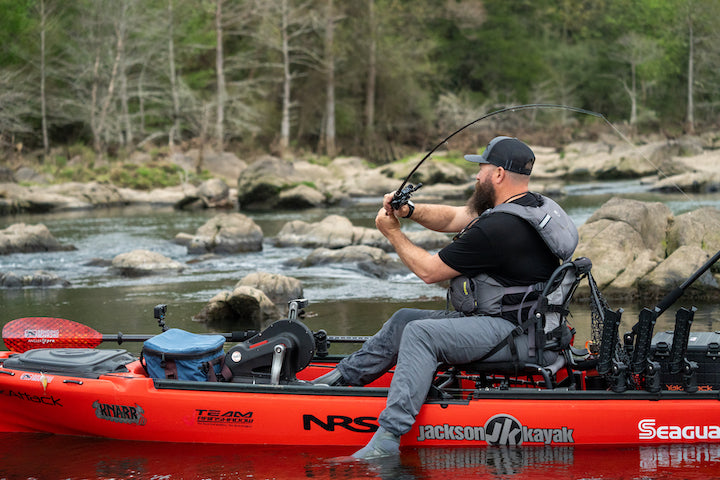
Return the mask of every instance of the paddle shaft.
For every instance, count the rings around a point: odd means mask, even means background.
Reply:
[[[95,348],[103,342],[112,342],[120,345],[124,342],[143,342],[157,335],[154,334],[131,334],[127,335],[120,332],[116,334],[103,334],[85,325],[67,319],[48,317],[27,317],[13,320],[2,327],[2,339],[8,349],[19,353],[36,348]],[[370,337],[362,336],[329,336],[321,329],[315,334],[319,342],[340,343],[363,343]],[[254,330],[248,330],[221,334],[228,342],[244,342],[261,332]]]
[[[124,342],[143,342],[155,336],[154,334],[131,334],[127,335],[120,332],[117,334],[102,334],[102,342],[116,342],[120,345]],[[229,333],[218,333],[225,337],[228,342],[241,342],[246,340],[260,332],[257,331],[237,331]],[[336,336],[328,335],[327,338],[331,343],[362,343],[368,340],[370,336]]]

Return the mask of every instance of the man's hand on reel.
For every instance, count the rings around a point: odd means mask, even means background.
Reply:
[[[418,185],[408,184],[399,191],[386,195],[384,199],[384,207],[388,215],[391,213],[400,218],[410,218],[414,211],[415,205],[410,199],[413,193],[423,186],[421,182]]]

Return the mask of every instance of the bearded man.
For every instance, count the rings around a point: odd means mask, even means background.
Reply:
[[[454,206],[410,203],[394,210],[391,205],[394,193],[387,194],[375,219],[376,226],[394,247],[399,257],[412,272],[428,284],[450,280],[454,311],[404,308],[396,312],[360,349],[339,362],[336,368],[313,382],[317,384],[361,386],[371,382],[395,366],[386,406],[378,418],[379,428],[366,446],[352,455],[358,459],[368,459],[399,454],[400,437],[410,430],[431,386],[438,364],[463,364],[479,360],[495,361],[528,360],[544,365],[552,363],[559,354],[554,350],[541,351],[540,358],[534,358],[527,333],[514,335],[537,295],[531,287],[546,281],[560,264],[570,258],[578,242],[577,229],[564,211],[551,199],[527,190],[535,158],[531,149],[517,138],[501,136],[493,139],[481,155],[466,155],[465,159],[479,164],[474,193],[465,206]],[[400,218],[410,219],[428,229],[457,234],[449,245],[433,254],[411,242],[401,230]],[[465,298],[452,287],[456,281],[464,282]]]

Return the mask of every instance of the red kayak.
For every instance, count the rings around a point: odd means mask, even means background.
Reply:
[[[339,359],[318,347],[318,337],[297,320],[282,320],[227,349],[223,335],[196,335],[171,330],[147,339],[141,360],[123,349],[92,349],[106,337],[64,319],[26,318],[7,323],[2,336],[11,350],[0,353],[0,432],[35,432],[146,441],[233,444],[363,446],[377,428],[377,417],[384,407],[392,372],[365,387],[315,385],[309,381],[327,372]],[[402,446],[470,447],[492,445],[595,445],[682,443],[720,443],[720,388],[700,366],[695,384],[662,374],[658,388],[651,388],[650,378],[636,378],[636,388],[618,388],[616,363],[609,373],[598,374],[598,364],[570,361],[555,370],[548,367],[513,374],[448,368],[440,372],[412,430],[402,437]],[[186,335],[200,339],[202,352],[177,352],[170,349],[153,358],[163,347],[161,340]],[[187,379],[182,362],[196,362],[201,355],[205,373],[216,381]],[[653,352],[658,356],[664,342],[653,342]],[[163,377],[147,373],[160,366]],[[165,375],[175,362],[175,373]],[[224,359],[218,366],[212,357]],[[213,351],[220,342],[220,355]]]

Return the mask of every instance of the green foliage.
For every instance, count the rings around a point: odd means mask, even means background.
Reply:
[[[16,65],[22,62],[22,52],[19,41],[29,32],[33,29],[35,24],[34,15],[34,11],[36,2],[32,0],[0,0],[0,38],[0,66],[5,67],[9,65]]]
[[[155,162],[146,165],[124,164],[119,165],[112,168],[109,173],[109,179],[113,184],[124,187],[142,190],[147,190],[178,185],[182,182],[183,176],[183,171],[179,166],[171,164]]]
[[[449,152],[448,156],[444,157],[443,161],[462,168],[469,173],[476,173],[478,168],[477,164],[470,162],[464,159],[464,155],[460,153],[456,152]]]
[[[720,99],[720,50],[716,22],[720,15],[718,0],[373,0],[374,19],[369,16],[369,2],[334,2],[335,138],[342,155],[366,155],[379,163],[391,162],[407,151],[422,151],[454,127],[496,107],[520,103],[563,103],[604,113],[612,122],[629,120],[630,103],[627,91],[631,57],[640,49],[651,53],[637,63],[638,129],[680,129],[687,111],[689,25],[693,25],[695,54],[694,86],[696,122],[711,126],[716,120],[716,107]],[[68,144],[65,162],[54,160],[63,178],[84,178],[83,168],[92,168],[96,154],[123,156],[149,137],[164,146],[177,119],[176,145],[203,136],[206,144],[214,146],[218,103],[216,8],[215,0],[173,0],[172,25],[168,10],[169,2],[133,2],[125,0],[45,0],[47,122],[52,146]],[[224,3],[222,40],[225,82],[224,140],[247,152],[273,152],[280,134],[283,71],[278,0],[239,0]],[[0,140],[24,143],[29,150],[42,145],[39,90],[41,17],[39,0],[0,0]],[[292,20],[311,14],[312,24],[291,24],[290,100],[291,144],[296,153],[312,152],[320,156],[326,127],[326,2],[290,2]],[[489,129],[519,131],[567,124],[566,115],[544,116],[539,113],[512,124],[487,123]],[[172,181],[174,173],[149,169],[106,174],[128,184],[155,185],[158,176]],[[366,130],[369,75],[371,65],[375,71],[374,124]],[[177,98],[173,98],[169,52],[172,39]],[[159,161],[167,155],[167,148],[150,149],[152,159]],[[625,37],[634,39],[623,53],[619,40]],[[448,104],[441,101],[452,96],[458,101]],[[331,159],[316,157],[318,164]],[[374,45],[374,65],[369,55]]]
[[[284,191],[289,190],[298,186],[301,185],[307,186],[313,189],[317,190],[317,186],[314,182],[310,181],[303,181],[301,182],[296,182],[282,185],[279,189],[279,191]]]

